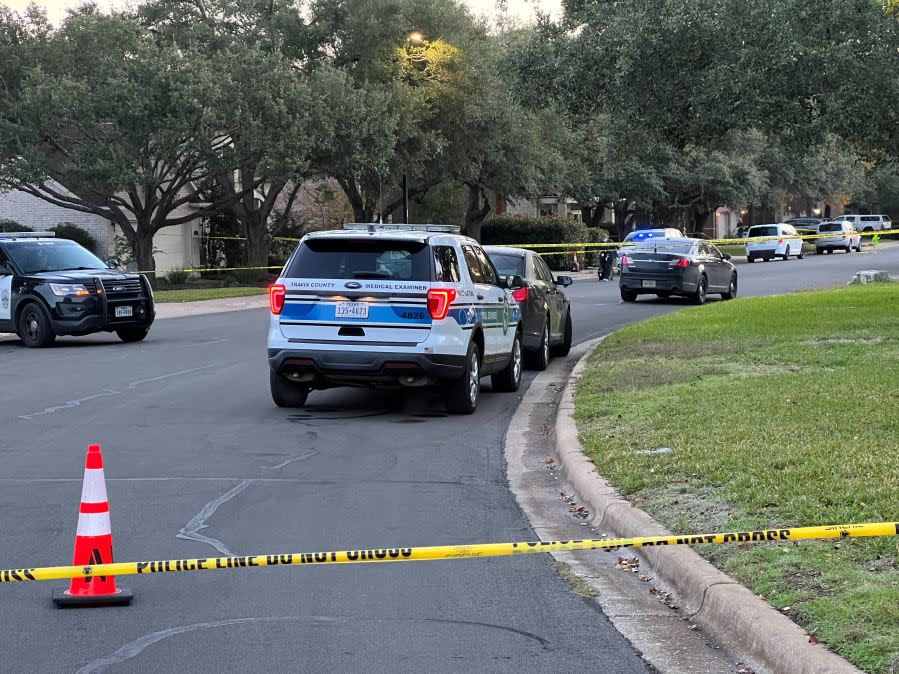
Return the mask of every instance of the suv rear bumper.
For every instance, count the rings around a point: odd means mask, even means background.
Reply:
[[[421,378],[447,380],[463,377],[467,358],[463,355],[446,355],[411,353],[383,353],[337,350],[322,351],[287,349],[267,349],[270,368],[276,373],[289,377],[299,375],[308,380],[310,375],[314,381],[338,382],[344,384],[391,384],[400,383],[400,379]]]

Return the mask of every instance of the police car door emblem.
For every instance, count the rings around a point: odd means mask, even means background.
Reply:
[[[360,289],[362,286],[362,284],[358,282],[354,281],[350,281],[350,282],[345,283],[345,288],[354,290],[356,289]]]
[[[3,309],[8,309],[10,301],[10,296],[9,291],[4,289],[0,298],[0,303]]]

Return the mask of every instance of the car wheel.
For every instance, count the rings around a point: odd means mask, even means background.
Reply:
[[[566,316],[564,335],[562,343],[553,348],[553,355],[559,357],[564,357],[568,355],[571,349],[573,334],[573,329],[570,309]]]
[[[788,247],[782,256],[782,258],[784,261],[788,261],[790,256],[789,252],[789,248]]]
[[[822,255],[824,252],[824,250],[820,248],[816,248],[815,252],[817,256],[818,255]]]
[[[502,392],[514,392],[518,390],[520,385],[522,369],[522,354],[520,333],[516,331],[516,333],[513,343],[511,356],[509,364],[500,372],[491,376],[491,382],[494,390]]]
[[[538,350],[532,353],[530,359],[530,367],[535,370],[542,371],[547,368],[551,357],[549,327],[550,319],[547,315],[545,322],[540,344]]]
[[[634,291],[622,288],[620,292],[621,299],[625,302],[635,302],[637,299],[637,293]]]
[[[281,375],[271,370],[270,371],[270,384],[271,396],[274,402],[278,407],[287,408],[301,408],[305,406],[310,389],[309,386],[302,384],[290,381]]]
[[[477,343],[471,342],[466,357],[466,364],[462,377],[445,383],[445,400],[449,412],[455,414],[472,414],[476,409],[480,391],[480,353]]]
[[[801,260],[802,259],[804,258],[804,250],[801,246],[799,252],[797,255],[797,259]]]
[[[692,297],[693,304],[701,305],[706,302],[707,294],[707,279],[703,274],[699,280],[696,291]]]
[[[747,258],[747,263],[751,264],[754,263],[755,259],[756,258],[752,255],[748,255]]]
[[[722,300],[731,300],[735,298],[737,294],[737,278],[735,274],[731,276],[728,291],[721,294]]]
[[[19,320],[19,337],[27,348],[43,348],[51,346],[55,342],[56,334],[44,310],[36,302],[31,302],[22,310]]]
[[[126,343],[133,343],[142,341],[148,334],[150,328],[122,328],[115,331],[120,340]]]
[[[862,244],[861,240],[860,240],[856,248],[857,252],[862,252]]]

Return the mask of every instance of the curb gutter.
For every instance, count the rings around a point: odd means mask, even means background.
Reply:
[[[794,674],[860,674],[860,670],[822,645],[810,644],[808,635],[804,630],[688,547],[645,547],[638,550],[660,578],[672,586],[695,615],[694,620],[721,640],[739,640],[749,654],[774,671]],[[574,418],[574,390],[595,347],[605,338],[600,338],[589,343],[587,351],[574,368],[560,399],[555,430],[555,448],[561,474],[593,512],[592,526],[609,528],[621,537],[673,535],[644,511],[620,497],[583,452]]]

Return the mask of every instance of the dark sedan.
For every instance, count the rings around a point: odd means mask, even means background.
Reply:
[[[559,287],[566,287],[572,284],[572,277],[562,276],[555,278],[543,260],[532,251],[514,248],[484,246],[485,250],[501,277],[507,278],[514,297],[521,307],[523,326],[522,344],[528,365],[534,369],[545,370],[552,356],[566,356],[570,350],[572,339],[572,325],[569,300]]]
[[[720,253],[715,246],[702,240],[686,238],[647,240],[627,249],[621,260],[620,292],[623,302],[634,302],[640,294],[654,294],[660,297],[687,296],[697,304],[704,304],[708,294],[720,294],[724,300],[733,299],[737,293],[737,269],[730,261],[730,255]]]

